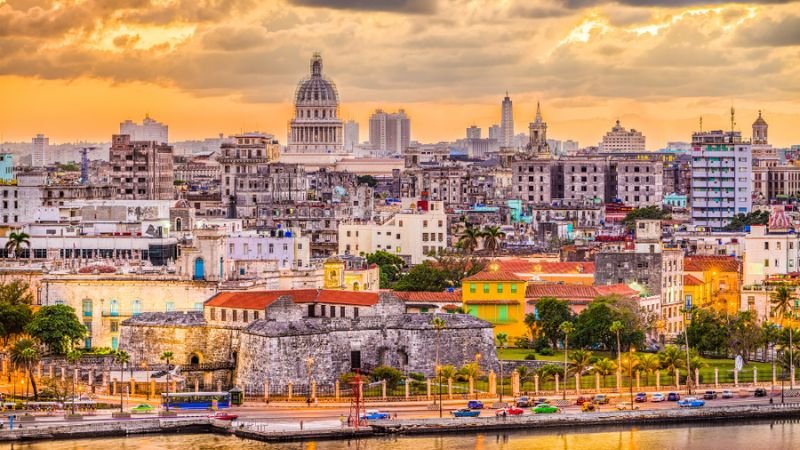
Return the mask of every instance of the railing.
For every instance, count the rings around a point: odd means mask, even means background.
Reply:
[[[209,363],[189,364],[180,366],[181,373],[182,372],[200,371],[213,370],[234,369],[236,365],[232,362],[211,362]]]

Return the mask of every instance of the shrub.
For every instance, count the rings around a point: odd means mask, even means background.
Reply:
[[[421,373],[411,372],[408,375],[408,377],[415,381],[425,381],[425,375]]]
[[[536,355],[533,353],[529,353],[523,358],[526,360],[536,360]]]
[[[524,349],[529,349],[533,348],[533,343],[526,337],[518,337],[516,338],[515,338],[513,343],[514,347]]]
[[[546,347],[539,349],[538,352],[541,356],[553,356],[555,353],[553,349],[549,347]]]
[[[377,381],[386,380],[387,387],[391,389],[397,386],[403,377],[403,373],[399,370],[388,366],[379,366],[371,371],[371,377],[373,381]]]

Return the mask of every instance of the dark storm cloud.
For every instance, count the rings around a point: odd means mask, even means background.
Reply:
[[[642,7],[680,7],[709,5],[727,3],[760,4],[786,4],[795,2],[797,0],[699,0],[563,0],[563,6],[573,9],[589,7],[601,4],[612,3],[616,3],[624,5]]]
[[[413,14],[434,14],[437,10],[437,0],[288,0],[293,4],[298,6],[315,7],[349,10],[378,11]]]
[[[753,21],[741,30],[736,39],[737,44],[746,47],[753,47],[764,46],[773,47],[796,46],[800,45],[800,16],[786,16],[782,20],[778,21],[768,19],[761,21]]]

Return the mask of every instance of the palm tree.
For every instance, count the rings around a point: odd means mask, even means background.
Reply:
[[[596,372],[600,374],[603,379],[603,386],[606,386],[607,377],[613,374],[617,369],[617,364],[612,360],[608,358],[602,358],[593,363],[592,369]]]
[[[480,235],[483,239],[484,250],[485,249],[493,254],[500,248],[501,243],[505,237],[505,232],[500,231],[500,227],[494,226],[486,226],[482,232],[480,232]]]
[[[531,337],[530,335],[531,342],[537,337],[538,320],[535,314],[531,313],[527,313],[524,317],[524,323],[528,327]]]
[[[464,365],[459,371],[459,373],[468,379],[471,378],[476,381],[481,374],[480,367],[478,363],[474,361]]]
[[[616,320],[618,321],[613,321],[609,329],[611,332],[616,334],[617,346],[617,367],[620,371],[622,364],[621,357],[621,348],[620,333],[624,328],[623,322]]]
[[[471,226],[467,226],[463,234],[459,238],[457,245],[466,253],[471,253],[475,251],[479,244],[480,239],[482,234],[480,230]]]
[[[644,354],[639,357],[639,367],[645,374],[645,385],[649,385],[649,375],[653,374],[657,370],[661,367],[661,363],[657,355],[653,354]]]
[[[667,370],[670,375],[674,374],[676,369],[682,368],[686,363],[684,356],[678,347],[674,345],[667,345],[658,355],[662,368]]]
[[[15,258],[19,258],[21,254],[24,246],[30,249],[30,237],[27,233],[21,232],[12,232],[9,236],[5,246],[6,250],[9,255],[13,254]]]
[[[452,365],[446,365],[440,367],[438,371],[438,375],[446,380],[452,380],[457,373],[457,369]]]
[[[435,371],[439,376],[438,384],[439,402],[439,407],[440,419],[442,415],[441,393],[442,394],[440,362],[440,348],[441,332],[446,328],[446,323],[444,319],[437,315],[432,319],[431,324],[436,332],[436,360]]]
[[[66,354],[66,359],[68,363],[74,365],[80,360],[82,355],[80,351],[72,349]],[[72,414],[75,415],[75,396],[76,390],[74,373],[72,377]]]
[[[170,361],[173,357],[173,352],[169,351],[164,351],[160,357],[160,359],[166,361],[167,369],[167,387],[166,391],[167,396],[166,401],[166,410],[168,413],[169,409],[170,400],[169,396],[170,380],[171,382],[170,375]]]
[[[130,358],[128,353],[124,351],[117,351],[114,355],[114,361],[120,364],[121,380],[122,386],[126,385],[124,379],[125,365],[129,362]],[[123,412],[123,390],[121,387],[120,392],[120,412]]]
[[[774,306],[775,311],[781,317],[781,325],[784,326],[784,319],[789,318],[789,330],[790,376],[792,380],[791,374],[794,372],[794,364],[792,364],[794,359],[793,352],[793,306],[794,294],[792,290],[785,286],[779,286],[772,294],[771,302]]]
[[[503,350],[505,350],[508,341],[508,337],[507,333],[498,333],[496,337],[498,344],[499,347]]]
[[[38,400],[38,392],[32,370],[33,366],[39,362],[40,358],[38,349],[33,340],[25,338],[17,341],[10,350],[10,360],[14,365],[23,367],[27,372],[34,395],[34,399]]]
[[[573,367],[574,373],[581,375],[591,366],[592,352],[586,350],[580,349],[574,351],[569,357],[571,363]]]
[[[564,373],[564,387],[563,398],[566,399],[566,392],[567,386],[566,375],[568,368],[567,357],[568,359],[568,339],[570,334],[574,332],[575,328],[573,324],[568,321],[564,321],[559,325],[559,329],[564,335],[564,367],[563,365]]]
[[[631,374],[637,370],[640,364],[639,358],[634,354],[628,352],[625,357],[621,359],[621,364],[620,368],[625,372]]]

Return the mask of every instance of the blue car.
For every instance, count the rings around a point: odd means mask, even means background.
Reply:
[[[699,399],[692,397],[690,397],[683,400],[677,402],[678,406],[684,408],[699,408],[705,405],[704,400]]]
[[[371,420],[380,420],[389,419],[390,417],[390,413],[386,412],[374,411],[375,410],[371,411],[367,411],[366,414],[365,414],[361,416],[362,419]]]
[[[470,400],[468,403],[467,408],[470,409],[483,409],[484,405],[481,401],[477,400]]]
[[[460,409],[452,411],[451,414],[455,417],[477,417],[480,415],[480,411],[468,409],[469,408],[462,408],[464,409]]]

